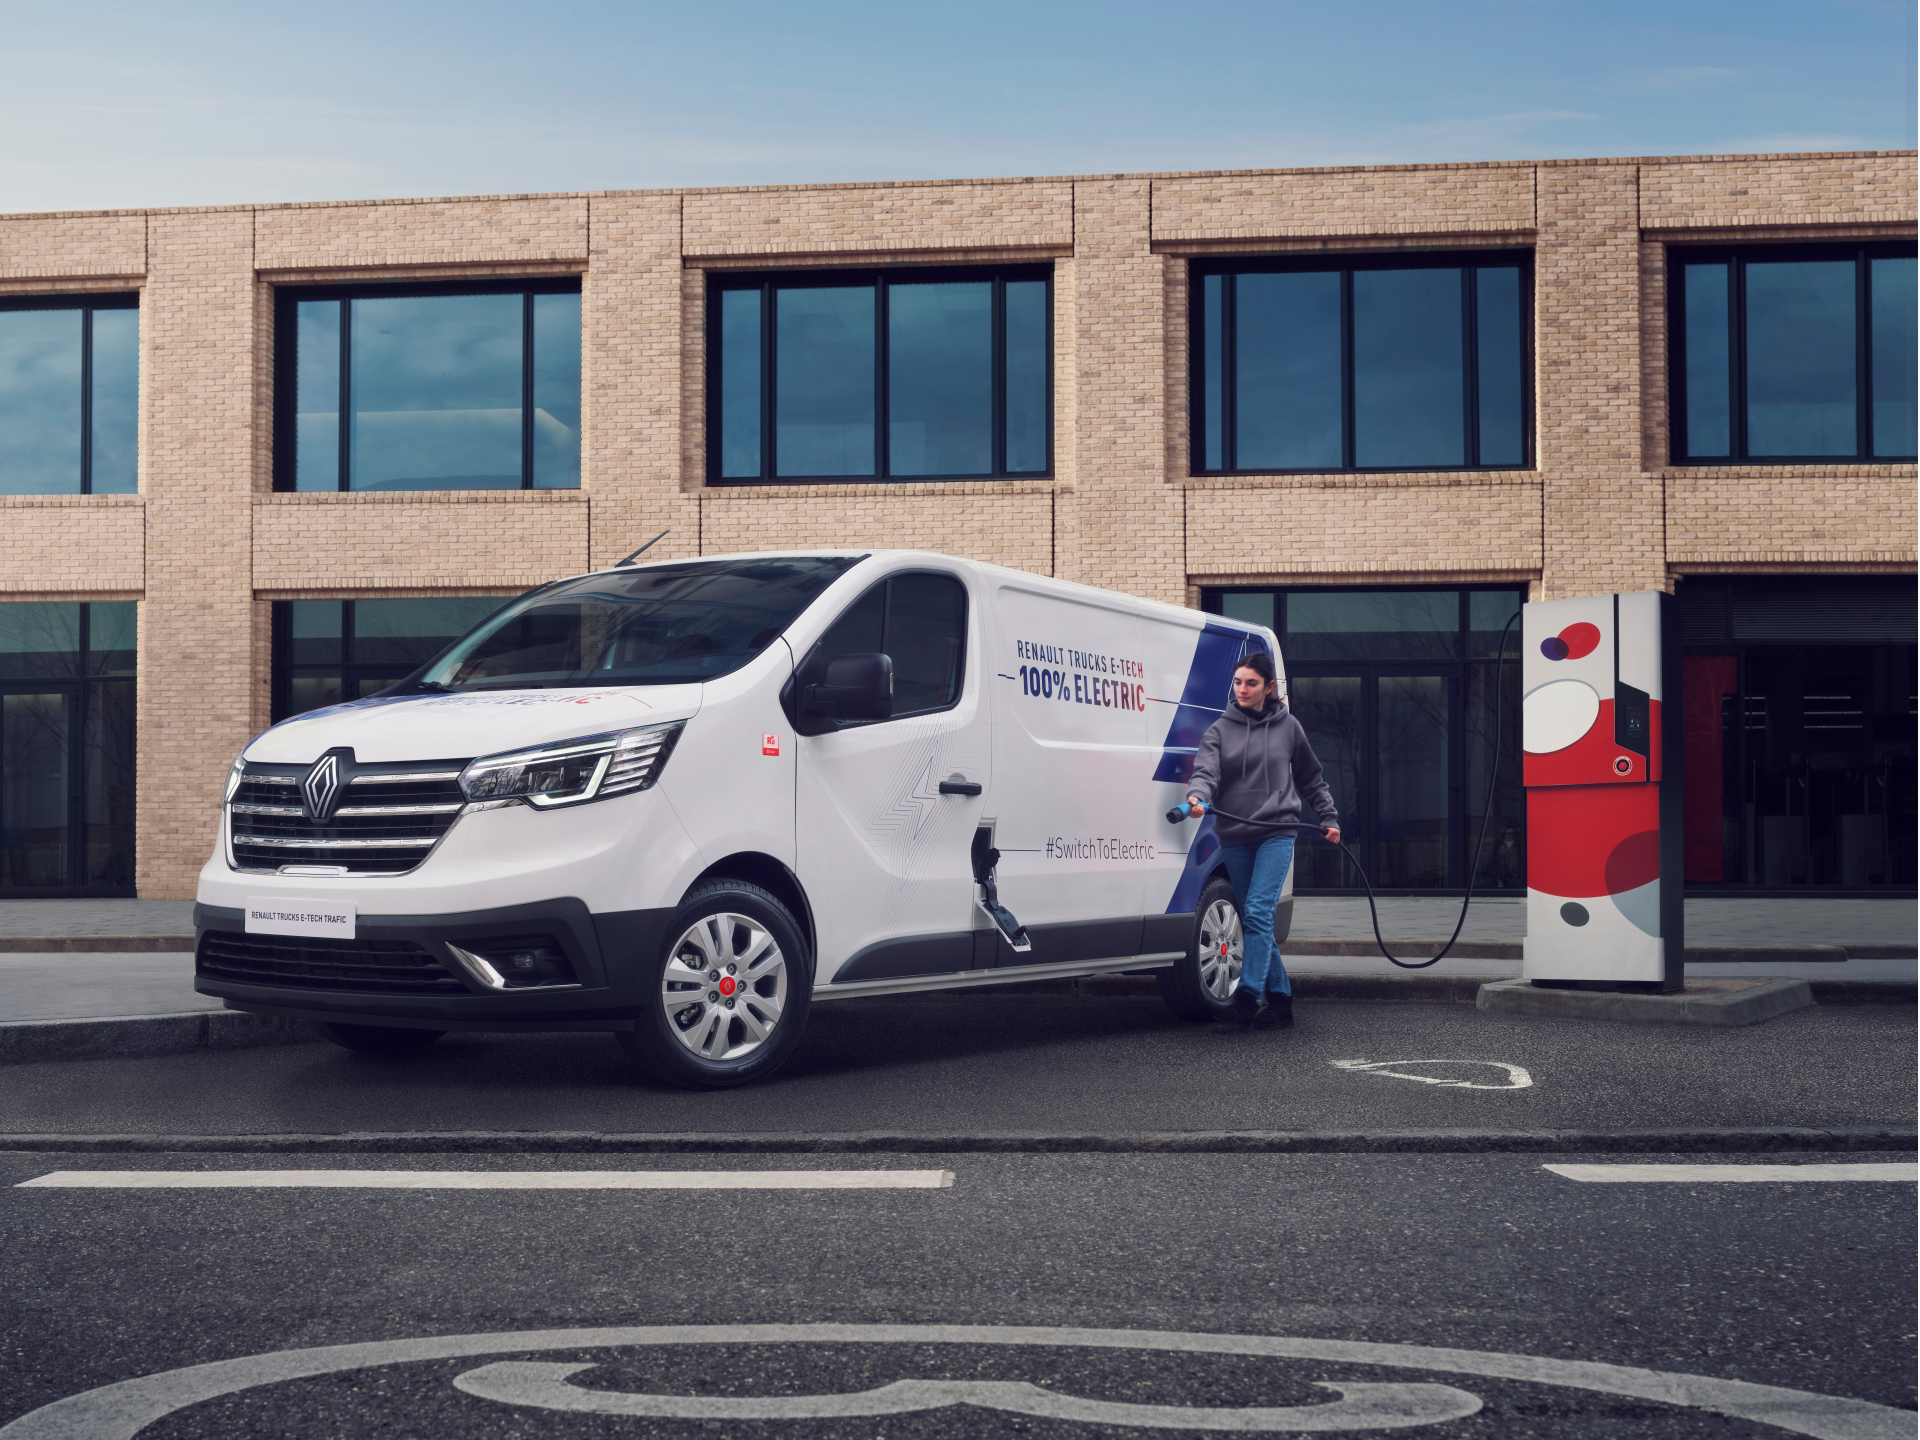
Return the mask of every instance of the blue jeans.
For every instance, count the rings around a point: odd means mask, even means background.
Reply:
[[[1255,843],[1223,847],[1220,854],[1228,872],[1241,913],[1244,938],[1244,957],[1239,986],[1257,994],[1262,992],[1290,995],[1290,981],[1274,940],[1273,925],[1277,903],[1294,855],[1295,839],[1290,835],[1275,835]]]

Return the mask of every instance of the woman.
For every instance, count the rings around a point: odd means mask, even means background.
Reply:
[[[1191,778],[1188,799],[1198,815],[1216,803],[1229,814],[1292,826],[1302,822],[1302,796],[1311,803],[1327,840],[1340,842],[1338,817],[1324,774],[1301,725],[1278,696],[1273,657],[1262,650],[1242,658],[1233,676],[1233,702],[1201,739]],[[1292,1023],[1290,982],[1273,939],[1273,918],[1294,851],[1294,830],[1239,823],[1222,817],[1216,823],[1224,861],[1239,905],[1244,929],[1244,959],[1238,987],[1230,999],[1233,1017],[1241,1023]]]

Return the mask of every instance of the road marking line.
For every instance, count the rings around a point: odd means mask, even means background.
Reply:
[[[1869,1163],[1820,1163],[1797,1165],[1767,1164],[1720,1165],[1704,1164],[1549,1164],[1541,1167],[1566,1178],[1583,1182],[1620,1183],[1669,1182],[1694,1183],[1748,1182],[1752,1183],[1860,1181],[1913,1183],[1920,1180],[1920,1165],[1912,1162]]]
[[[951,1188],[956,1176],[949,1170],[563,1171],[501,1171],[339,1170],[129,1171],[56,1171],[21,1183],[14,1188],[296,1188],[640,1190],[659,1189],[872,1189]]]

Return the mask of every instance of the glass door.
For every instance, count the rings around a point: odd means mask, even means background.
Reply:
[[[64,689],[9,689],[0,695],[0,887],[57,887],[71,884],[73,814],[78,798],[72,767],[72,738],[75,695]]]
[[[1375,886],[1397,888],[1444,887],[1451,882],[1452,817],[1456,810],[1450,761],[1453,735],[1451,674],[1379,675],[1375,680],[1377,781],[1372,829],[1377,838],[1372,875]]]
[[[1289,704],[1304,728],[1316,757],[1320,760],[1342,823],[1344,841],[1373,873],[1368,845],[1372,831],[1367,823],[1361,764],[1368,748],[1365,737],[1367,680],[1360,675],[1314,675],[1288,677]],[[1295,846],[1295,887],[1359,888],[1360,882],[1346,858],[1335,847],[1305,839]]]

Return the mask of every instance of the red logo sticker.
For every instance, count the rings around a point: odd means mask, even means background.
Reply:
[[[778,756],[780,752],[779,737],[776,733],[765,733],[762,738],[762,753],[766,756]]]
[[[726,996],[730,996],[734,994],[737,987],[736,981],[730,976],[721,978],[718,987],[721,993]]]

